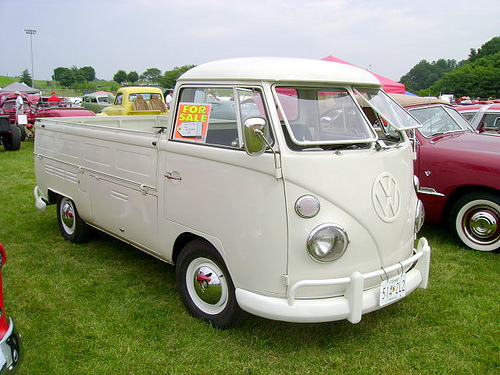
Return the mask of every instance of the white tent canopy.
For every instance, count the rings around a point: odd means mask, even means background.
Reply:
[[[17,91],[22,92],[28,94],[39,94],[40,90],[33,88],[29,86],[24,83],[16,82],[13,83],[1,89],[0,88],[0,92],[15,92]]]

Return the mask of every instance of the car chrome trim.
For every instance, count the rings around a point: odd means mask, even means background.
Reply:
[[[434,189],[433,188],[421,187],[420,189],[419,187],[418,193],[429,195],[439,196],[443,197],[445,195],[441,193],[439,193]]]
[[[23,352],[22,348],[21,335],[17,333],[16,329],[13,322],[11,318],[9,318],[9,329],[1,340],[0,343],[0,374],[8,373],[12,373],[16,371],[20,364],[23,358]]]

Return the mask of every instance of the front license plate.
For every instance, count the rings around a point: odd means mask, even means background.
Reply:
[[[398,275],[382,282],[380,288],[380,299],[379,303],[381,307],[382,306],[393,302],[405,297],[406,283],[405,284],[406,274],[401,274],[403,275]]]

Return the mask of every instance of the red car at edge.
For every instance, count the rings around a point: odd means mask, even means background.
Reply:
[[[5,314],[3,294],[3,290],[1,272],[0,273],[0,374],[15,372],[21,363],[22,355],[21,337],[16,330],[12,319]],[[0,271],[6,261],[6,254],[3,246],[0,242]]]
[[[500,247],[500,136],[483,133],[478,133],[453,106],[436,98],[427,98],[398,94],[390,95],[423,125],[415,131],[417,159],[414,164],[415,174],[420,181],[419,196],[423,203],[426,211],[426,220],[430,222],[446,223],[458,239],[467,247],[481,251],[498,251]]]

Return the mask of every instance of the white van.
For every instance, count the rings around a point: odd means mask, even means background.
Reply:
[[[413,150],[406,131],[420,125],[381,90],[379,81],[367,71],[340,63],[290,58],[244,58],[219,61],[198,66],[188,71],[178,80],[170,116],[129,116],[41,119],[36,123],[35,160],[37,185],[35,192],[37,207],[43,211],[48,204],[56,204],[59,226],[64,237],[76,243],[88,240],[91,226],[110,234],[162,260],[175,265],[178,285],[184,304],[191,314],[221,328],[231,327],[239,322],[246,312],[271,319],[293,322],[321,322],[345,319],[357,324],[364,313],[379,309],[404,297],[417,288],[427,288],[431,250],[423,237],[414,248],[416,235],[423,222],[423,207],[416,197],[417,182],[413,175]]]

